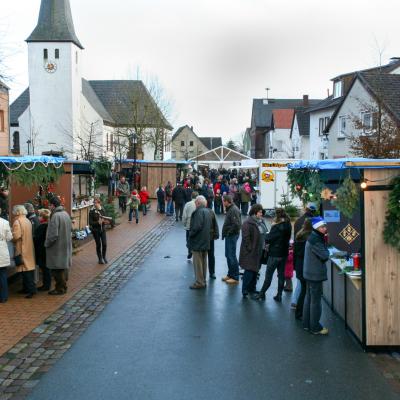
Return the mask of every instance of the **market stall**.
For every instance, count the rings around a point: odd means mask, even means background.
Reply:
[[[328,280],[324,284],[324,298],[336,313],[343,319],[345,324],[365,349],[400,348],[400,221],[399,217],[400,185],[400,160],[342,159],[335,160],[301,161],[290,165],[288,178],[292,191],[304,202],[312,200],[320,204],[320,210],[328,225],[331,258],[328,262]],[[392,213],[397,213],[397,218],[393,217]]]
[[[156,191],[160,184],[165,185],[169,180],[174,186],[178,179],[180,180],[184,170],[190,163],[186,161],[156,161],[136,160],[128,159],[123,161],[121,171],[123,173],[127,176],[129,181],[136,181],[136,188],[146,186],[151,198],[156,198]],[[130,179],[134,170],[136,171],[135,178]]]

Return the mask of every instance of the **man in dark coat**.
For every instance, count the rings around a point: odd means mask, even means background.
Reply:
[[[196,205],[196,209],[193,213],[191,217],[189,235],[188,246],[193,255],[193,261],[195,277],[195,283],[189,287],[192,289],[202,289],[206,287],[207,259],[208,252],[210,248],[211,235],[212,219],[210,212],[206,207],[207,206],[207,202],[204,196],[198,196],[195,201]]]
[[[233,202],[231,195],[223,195],[223,204],[226,211],[226,215],[222,231],[222,239],[225,240],[225,254],[228,266],[228,272],[226,276],[221,279],[228,284],[239,284],[239,263],[237,259],[236,252],[237,243],[241,227],[241,216],[238,207]]]
[[[305,248],[303,274],[307,284],[307,289],[305,301],[303,309],[303,328],[314,334],[327,335],[329,330],[320,324],[320,319],[322,312],[322,306],[321,302],[322,298],[323,285],[323,281],[327,280],[327,270],[326,263],[329,258],[329,251],[326,244],[325,239],[327,232],[327,223],[320,217],[314,217],[312,221],[313,230],[307,241]]]
[[[176,221],[181,220],[182,220],[182,216],[183,210],[186,200],[186,196],[185,191],[180,183],[177,183],[177,185],[172,191],[172,200],[174,201],[175,205],[175,213]]]
[[[212,209],[206,208],[208,209],[212,219],[212,222],[210,236],[210,248],[208,251],[208,263],[209,277],[212,279],[216,279],[215,272],[215,256],[214,251],[215,247],[214,242],[215,240],[219,239],[219,228],[215,213]]]
[[[30,221],[32,225],[32,229],[33,237],[35,236],[35,232],[37,228],[38,228],[40,224],[39,219],[35,212],[34,206],[30,203],[25,203],[24,205],[27,211],[28,212],[26,216]]]

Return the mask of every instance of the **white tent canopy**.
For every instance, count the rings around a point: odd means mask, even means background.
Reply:
[[[189,160],[190,161],[200,164],[214,164],[225,165],[229,164],[231,165],[243,162],[249,164],[249,161],[255,161],[250,164],[256,164],[256,161],[249,157],[237,151],[224,146],[221,146],[214,149],[210,150],[195,157]]]

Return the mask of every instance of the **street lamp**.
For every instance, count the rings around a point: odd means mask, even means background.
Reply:
[[[32,142],[30,139],[27,141],[28,151],[28,155],[30,155],[30,147]]]
[[[134,156],[133,171],[132,175],[133,177],[133,186],[136,190],[136,171],[137,157],[136,148],[138,140],[137,135],[134,131],[131,136],[131,142],[133,146],[133,158]]]

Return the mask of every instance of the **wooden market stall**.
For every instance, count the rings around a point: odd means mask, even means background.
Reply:
[[[317,173],[323,186],[323,192],[331,198],[321,198],[321,214],[327,221],[328,227],[331,257],[327,264],[329,280],[324,283],[324,298],[334,311],[343,319],[346,326],[366,350],[393,348],[400,348],[400,256],[399,249],[386,243],[383,236],[389,197],[395,187],[393,181],[400,185],[400,179],[395,180],[400,174],[400,160],[341,159],[337,160],[303,161],[292,164],[289,168],[300,173],[299,179],[312,172]],[[354,214],[346,216],[335,200],[346,179],[353,182],[352,187],[357,195]],[[352,259],[347,256],[352,253],[361,253],[360,271],[352,271]],[[306,192],[299,183],[298,189]]]
[[[175,186],[177,179],[181,179],[181,171],[189,165],[191,164],[186,161],[156,161],[136,160],[128,159],[123,161],[121,171],[123,173],[129,178],[131,176],[136,163],[136,171],[140,178],[140,183],[136,186],[146,186],[151,198],[156,198],[156,191],[161,183],[163,186],[169,181]]]

